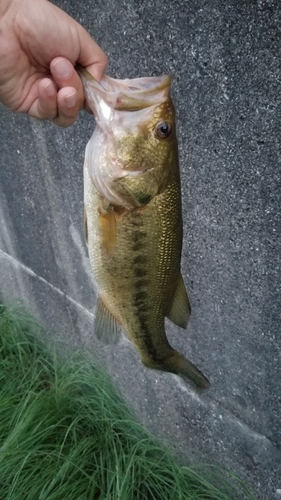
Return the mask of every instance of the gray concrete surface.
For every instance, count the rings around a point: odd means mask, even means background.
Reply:
[[[116,346],[104,347],[95,340],[92,333],[95,294],[83,235],[82,172],[84,149],[94,127],[93,119],[84,113],[71,129],[64,130],[14,114],[0,107],[0,289],[4,300],[20,297],[26,301],[51,332],[55,332],[67,346],[90,349],[99,357],[140,419],[158,435],[171,441],[176,451],[187,460],[220,463],[240,474],[262,500],[281,499],[280,400],[281,379],[280,284],[281,177],[280,132],[280,4],[279,0],[150,1],[80,2],[63,0],[56,2],[84,25],[109,55],[108,74],[117,77],[131,77],[169,73],[173,75],[173,94],[178,116],[178,133],[181,164],[184,220],[183,273],[192,304],[192,316],[187,333],[167,324],[170,340],[211,378],[212,387],[209,392],[201,395],[172,375],[149,371],[142,366],[132,345],[125,340]]]

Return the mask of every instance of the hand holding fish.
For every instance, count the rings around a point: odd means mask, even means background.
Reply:
[[[67,14],[47,0],[0,0],[0,102],[15,111],[26,113],[33,117],[51,120],[59,126],[66,127],[72,124],[76,120],[79,110],[84,107],[84,94],[81,81],[73,67],[78,62],[87,68],[98,81],[102,78],[107,62],[107,57],[85,29]]]

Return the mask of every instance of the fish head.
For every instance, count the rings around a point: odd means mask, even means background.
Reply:
[[[172,158],[177,152],[177,146],[175,126],[175,111],[170,95],[171,77],[166,75],[158,77],[118,80],[105,76],[99,84],[84,69],[81,73],[87,101],[95,117],[97,125],[93,136],[88,145],[86,156],[88,172],[98,191],[112,204],[124,206],[128,205],[125,200],[120,198],[120,188],[118,191],[118,181],[125,178],[134,179],[147,173],[153,176],[159,190],[169,175],[169,166]]]

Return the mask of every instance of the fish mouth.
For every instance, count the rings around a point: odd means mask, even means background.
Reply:
[[[100,83],[96,81],[94,77],[81,65],[77,65],[76,69],[82,80],[85,89],[88,102],[91,107],[91,99],[90,93],[93,92],[103,100],[113,109],[117,111],[138,111],[149,107],[158,105],[166,101],[169,94],[171,79],[170,75],[165,75],[158,77],[145,77],[133,79],[126,79],[122,80],[116,79],[106,76],[104,76]]]

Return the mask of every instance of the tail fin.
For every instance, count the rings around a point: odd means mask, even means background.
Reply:
[[[183,356],[175,350],[173,348],[171,355],[163,360],[161,363],[161,369],[165,371],[171,372],[181,376],[186,377],[194,383],[198,388],[202,389],[206,389],[210,386],[210,382],[208,380],[199,369]]]

